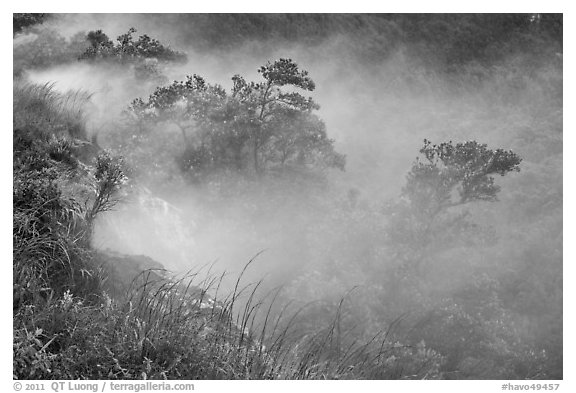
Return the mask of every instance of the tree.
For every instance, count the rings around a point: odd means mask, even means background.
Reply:
[[[95,158],[95,165],[92,182],[93,200],[90,207],[86,209],[85,219],[91,232],[96,216],[104,212],[112,210],[120,200],[118,194],[122,185],[126,183],[127,179],[123,169],[123,161],[122,157],[115,157],[108,151],[103,151]]]
[[[115,44],[102,30],[90,31],[85,37],[89,45],[77,60],[84,61],[98,62],[102,61],[115,62],[133,66],[136,79],[151,81],[159,84],[166,83],[167,79],[163,74],[163,67],[170,63],[182,63],[186,62],[187,58],[186,54],[176,51],[145,34],[140,36],[136,41],[132,35],[137,31],[135,28],[130,28],[127,33],[120,35]]]
[[[307,98],[297,92],[287,92],[283,90],[284,86],[310,91],[316,87],[306,71],[302,70],[290,59],[281,59],[272,63],[268,62],[258,70],[265,81],[249,82],[237,74],[232,78],[233,86],[230,94],[218,84],[211,85],[198,75],[188,76],[186,81],[176,81],[169,86],[157,88],[147,101],[140,99],[134,100],[126,113],[131,122],[142,130],[147,125],[172,124],[180,131],[185,148],[179,160],[182,169],[195,175],[214,169],[241,170],[252,168],[255,173],[262,173],[270,169],[291,166],[314,168],[334,167],[344,169],[345,157],[334,151],[332,140],[327,137],[325,123],[313,112],[320,107],[311,98]]]
[[[77,61],[78,57],[86,48],[89,44],[84,33],[78,33],[67,39],[56,30],[46,25],[36,25],[28,28],[26,32],[28,39],[15,44],[13,52],[14,56],[14,74],[19,75],[26,69],[38,69],[47,68],[56,65],[64,64]]]
[[[521,160],[515,153],[501,149],[493,150],[488,149],[486,144],[480,144],[475,141],[471,141],[454,145],[452,141],[435,145],[425,139],[420,152],[425,158],[424,162],[417,159],[407,177],[407,183],[403,191],[403,195],[409,202],[411,207],[420,214],[424,214],[432,218],[442,211],[452,207],[476,201],[496,201],[500,187],[495,184],[493,175],[498,174],[502,176],[512,171],[518,171]]]
[[[156,59],[161,62],[185,62],[187,58],[185,54],[174,50],[162,44],[157,40],[152,38],[145,34],[134,40],[133,34],[138,31],[134,28],[130,28],[127,33],[121,35],[117,38],[117,42],[115,45],[102,30],[90,31],[86,37],[91,46],[80,56],[80,60],[95,60],[100,59],[115,60],[123,63],[140,61],[146,59]]]
[[[525,56],[529,54],[532,61],[546,57],[544,53],[551,55],[562,50],[562,14],[515,14],[511,13],[501,14],[471,14],[386,14],[379,17],[395,23],[402,33],[401,40],[408,50],[431,65],[441,66],[441,69],[457,72],[465,70],[464,65],[477,63],[486,66],[492,66],[507,59],[512,55]]]
[[[470,217],[466,208],[485,202],[496,202],[501,189],[494,180],[497,175],[504,176],[520,170],[521,158],[512,151],[501,149],[493,150],[475,141],[454,144],[450,141],[436,145],[426,139],[420,151],[422,157],[415,161],[408,175],[402,194],[402,202],[390,208],[391,217],[388,228],[389,245],[388,250],[399,263],[386,272],[384,286],[387,290],[385,309],[389,312],[398,304],[412,311],[415,321],[408,334],[411,344],[424,340],[432,348],[446,356],[442,369],[448,372],[457,372],[464,377],[481,377],[511,375],[521,378],[539,378],[552,370],[544,366],[552,352],[526,337],[518,338],[517,324],[519,320],[525,321],[530,316],[517,312],[517,304],[522,302],[519,289],[509,283],[518,280],[528,287],[528,292],[534,293],[539,287],[529,282],[528,275],[504,260],[513,256],[505,252],[506,248],[520,245],[516,243],[492,247],[498,240],[498,231],[476,224]],[[478,367],[477,359],[489,360],[484,367]],[[546,257],[537,256],[538,266]],[[543,249],[539,243],[535,248]]]
[[[404,259],[403,268],[419,270],[423,260],[438,251],[454,248],[464,235],[479,228],[467,219],[467,211],[456,208],[479,201],[496,202],[500,188],[495,182],[494,175],[504,176],[508,173],[520,170],[521,158],[511,151],[488,149],[486,144],[481,144],[475,141],[453,144],[452,141],[437,145],[425,139],[424,144],[420,151],[424,159],[417,158],[407,176],[406,184],[402,191],[402,199],[400,203],[390,206],[391,220],[389,228],[390,239]]]
[[[13,36],[16,36],[16,34],[21,32],[25,28],[33,25],[42,23],[46,18],[48,14],[40,13],[13,13]]]

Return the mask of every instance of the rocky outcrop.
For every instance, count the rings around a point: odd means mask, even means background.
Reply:
[[[150,281],[169,280],[169,273],[162,264],[149,257],[142,255],[128,255],[109,250],[98,251],[96,255],[100,267],[104,274],[105,278],[103,287],[104,291],[114,298],[118,299],[126,295],[137,279],[146,279]]]

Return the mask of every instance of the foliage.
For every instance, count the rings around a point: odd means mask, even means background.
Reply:
[[[15,316],[13,353],[14,377],[19,379],[338,379],[437,378],[442,358],[422,343],[413,347],[387,341],[387,334],[381,333],[365,343],[354,340],[338,325],[340,310],[329,326],[315,331],[299,332],[293,324],[294,317],[285,309],[277,315],[270,313],[277,294],[270,300],[257,300],[259,283],[241,286],[239,277],[233,292],[220,298],[213,298],[208,295],[209,290],[218,292],[222,278],[209,275],[200,279],[200,270],[181,278],[162,278],[159,271],[147,270],[134,279],[125,298],[115,299],[105,296],[100,304],[89,304],[69,290],[57,298],[49,299],[41,308],[34,304],[20,309]]]
[[[19,33],[24,29],[29,26],[37,24],[42,23],[47,16],[47,14],[41,13],[13,13],[13,34],[14,36]]]
[[[99,62],[114,62],[125,65],[133,65],[134,69],[135,77],[140,80],[146,80],[158,83],[166,83],[166,78],[163,74],[163,67],[169,63],[184,63],[188,60],[186,54],[182,52],[176,51],[145,34],[140,36],[136,41],[132,35],[138,31],[134,28],[130,28],[127,33],[120,35],[115,43],[101,30],[91,31],[85,36],[90,46],[77,58],[82,61]]]
[[[526,331],[526,314],[517,308],[525,297],[516,296],[518,289],[508,281],[522,282],[532,291],[542,287],[533,280],[526,282],[527,270],[512,270],[510,261],[503,260],[498,233],[488,223],[479,221],[475,210],[483,211],[496,208],[486,203],[496,201],[501,191],[492,176],[498,174],[504,176],[519,170],[521,159],[516,153],[499,149],[492,150],[477,142],[432,144],[427,140],[420,152],[423,158],[415,161],[409,173],[400,200],[387,202],[384,209],[372,206],[352,190],[327,209],[333,213],[325,221],[312,219],[313,225],[306,239],[315,253],[310,255],[306,272],[293,283],[291,295],[303,299],[318,299],[318,303],[304,318],[312,323],[326,319],[333,301],[347,284],[358,283],[348,322],[353,324],[359,317],[368,319],[365,335],[382,326],[392,326],[400,315],[402,320],[391,337],[414,347],[421,342],[443,357],[438,372],[446,379],[511,378],[543,379],[558,375],[552,359],[559,359],[556,344],[545,344],[548,339],[536,338]],[[552,264],[533,249],[529,257],[547,265],[539,267],[552,275]]]
[[[501,149],[493,150],[488,149],[486,145],[472,141],[455,145],[451,142],[434,145],[429,141],[424,139],[424,147],[419,151],[425,158],[425,163],[417,159],[407,177],[407,183],[403,190],[403,195],[408,201],[413,212],[433,218],[440,212],[449,208],[477,201],[496,201],[500,187],[495,184],[493,175],[498,174],[502,176],[512,171],[519,171],[520,158],[511,151],[505,151]]]
[[[180,26],[182,37],[195,37],[188,44],[196,50],[202,52],[213,51],[215,47],[224,51],[238,47],[245,43],[257,41],[262,45],[276,47],[297,42],[320,51],[333,40],[344,46],[346,53],[351,53],[361,61],[378,64],[400,51],[404,51],[417,61],[425,64],[428,69],[460,73],[466,70],[466,65],[481,64],[490,68],[510,57],[520,56],[533,66],[562,52],[562,14],[386,14],[316,14],[186,14],[173,16],[172,22]]]
[[[92,221],[97,214],[111,207],[110,200],[118,190],[118,178],[122,176],[121,171],[110,156],[98,160],[98,165],[93,175],[88,165],[80,160],[87,158],[83,151],[87,143],[83,138],[86,134],[81,105],[70,101],[71,94],[62,95],[52,90],[51,86],[15,85],[14,93],[13,182],[14,307],[19,308],[35,299],[52,296],[53,291],[62,291],[67,288],[74,288],[78,294],[97,293],[98,284],[97,271],[90,267],[91,251],[89,246]],[[91,197],[88,191],[91,187],[97,189],[96,198]]]
[[[407,38],[407,42],[418,56],[430,63],[438,63],[455,71],[462,65],[471,62],[479,62],[483,64],[497,64],[504,58],[513,54],[531,55],[532,60],[546,52],[561,51],[562,14],[439,14],[435,15],[421,14],[412,15],[400,14],[382,15],[383,18],[396,22]]]
[[[318,169],[333,167],[344,169],[344,157],[333,150],[333,141],[327,138],[325,124],[312,112],[319,107],[311,98],[307,98],[296,92],[285,92],[281,88],[285,86],[311,91],[316,87],[306,71],[302,70],[291,59],[281,59],[272,63],[267,63],[258,70],[265,80],[261,82],[248,82],[239,75],[233,76],[233,90],[228,94],[220,85],[209,85],[200,75],[188,76],[186,81],[176,82],[166,87],[159,87],[147,100],[137,99],[133,101],[126,114],[132,125],[142,134],[150,132],[150,127],[168,123],[174,125],[181,133],[185,150],[178,160],[181,168],[193,176],[200,176],[215,170],[247,171],[250,167],[257,173],[289,166],[297,166]]]
[[[424,140],[424,147],[419,151],[424,156],[424,160],[417,159],[407,177],[406,184],[402,191],[402,201],[398,204],[390,204],[390,213],[395,212],[390,224],[390,235],[396,246],[403,248],[404,268],[408,265],[419,270],[424,259],[448,247],[456,247],[463,233],[474,233],[477,240],[483,241],[480,229],[468,220],[468,214],[461,206],[481,201],[490,202],[496,201],[500,187],[496,184],[493,175],[503,176],[510,172],[519,171],[520,158],[515,153],[501,149],[491,150],[484,144],[473,141],[455,144],[451,142],[434,145],[429,140]]]
[[[63,137],[73,140],[87,140],[85,107],[91,96],[87,93],[80,90],[67,92],[62,94],[55,91],[53,84],[38,85],[33,83],[15,82],[13,89],[14,112],[13,125],[14,130],[24,129],[35,130],[44,140],[52,135]]]
[[[502,299],[503,289],[500,282],[489,274],[475,274],[469,287],[456,292],[453,297],[442,302],[422,315],[410,333],[414,340],[425,340],[429,346],[446,355],[442,370],[453,378],[464,379],[505,379],[511,376],[520,379],[544,379],[556,372],[548,366],[550,360],[545,350],[540,349],[526,340],[521,340],[520,324],[513,311],[504,305]]]
[[[240,275],[232,292],[223,296],[219,292],[222,278],[208,275],[197,286],[191,282],[200,272],[192,273],[182,279],[165,277],[159,272],[144,272],[133,281],[126,297],[109,298],[106,277],[112,271],[90,246],[92,221],[98,214],[113,207],[119,189],[125,181],[121,160],[104,151],[97,156],[92,167],[79,160],[76,146],[80,141],[71,135],[85,135],[86,131],[70,132],[69,124],[79,124],[61,103],[62,96],[48,87],[19,86],[15,88],[14,169],[13,274],[14,309],[13,374],[16,379],[124,379],[207,378],[246,379],[430,378],[437,378],[441,356],[421,345],[414,349],[398,343],[390,344],[384,334],[363,343],[347,336],[339,325],[341,309],[331,324],[324,329],[302,332],[294,331],[293,318],[285,309],[278,314],[270,313],[275,299],[257,294],[260,283],[240,286]]]
[[[136,31],[133,27],[126,33],[118,37],[117,42],[112,42],[102,30],[90,31],[89,33],[79,32],[68,38],[64,37],[54,28],[47,26],[33,26],[19,40],[15,41],[14,50],[14,75],[21,76],[26,70],[47,68],[55,65],[68,64],[80,61],[96,63],[109,62],[132,66],[135,77],[139,80],[145,80],[157,83],[165,83],[164,68],[169,64],[177,64],[186,62],[187,58],[183,52],[176,51],[145,34],[136,39],[132,36]]]
[[[45,69],[57,65],[72,63],[76,62],[79,55],[85,51],[88,46],[85,33],[80,32],[75,34],[69,38],[64,37],[56,30],[48,26],[40,25],[29,28],[26,33],[16,38],[13,51],[14,57],[14,76],[21,76],[26,70],[35,69]]]
[[[124,174],[122,157],[113,157],[109,151],[103,151],[96,158],[94,175],[94,200],[90,209],[87,213],[86,219],[88,223],[92,224],[97,215],[113,209],[118,202],[117,195],[121,187],[128,179]]]
[[[86,38],[90,45],[80,57],[80,60],[88,60],[92,61],[103,60],[110,60],[117,61],[121,63],[134,63],[148,59],[155,59],[162,63],[171,62],[183,63],[187,59],[185,54],[174,50],[162,44],[156,39],[152,38],[145,34],[134,40],[133,34],[137,31],[135,28],[130,28],[127,33],[121,35],[117,38],[117,42],[115,45],[102,30],[91,31],[87,34]]]
[[[209,307],[183,307],[187,284],[148,281],[133,287],[129,300],[106,297],[107,285],[115,279],[100,271],[101,260],[89,246],[92,221],[98,213],[114,207],[124,182],[122,161],[89,142],[82,113],[85,93],[56,94],[49,86],[15,85],[14,100],[13,266],[14,286],[14,377],[19,378],[481,378],[562,379],[562,71],[562,15],[545,14],[503,15],[213,15],[180,16],[197,22],[184,25],[196,37],[191,46],[204,49],[227,48],[267,36],[274,46],[278,41],[312,43],[319,52],[331,37],[363,62],[381,65],[383,60],[399,52],[407,57],[404,84],[420,88],[433,78],[469,93],[469,89],[494,89],[498,100],[491,108],[506,111],[515,105],[524,105],[494,128],[508,137],[495,139],[515,151],[493,150],[478,142],[432,144],[426,141],[408,175],[400,198],[384,205],[369,203],[374,196],[346,189],[333,200],[327,194],[296,212],[307,220],[273,211],[283,203],[295,205],[303,201],[295,197],[310,186],[298,187],[291,170],[315,171],[320,168],[343,166],[343,157],[334,152],[313,100],[291,93],[296,90],[312,91],[315,83],[291,61],[269,63],[259,70],[263,82],[249,82],[235,75],[231,92],[195,76],[157,90],[155,98],[134,101],[127,113],[130,120],[112,145],[127,153],[131,162],[148,175],[158,170],[173,176],[174,155],[183,170],[197,180],[217,171],[266,174],[267,186],[256,189],[263,197],[256,206],[245,188],[222,185],[231,205],[263,221],[276,221],[265,228],[289,227],[291,232],[277,243],[296,243],[303,270],[286,263],[283,270],[301,278],[291,288],[295,298],[321,300],[297,315],[266,313],[269,294],[258,296],[251,286],[234,293]],[[88,44],[95,55],[83,61],[120,62],[142,77],[160,80],[162,60],[149,55],[162,46],[153,39],[135,40],[131,30],[114,44],[101,30],[67,40],[45,26],[34,25],[15,37],[15,71],[76,61]],[[352,281],[363,284],[345,310],[336,300]],[[281,185],[273,184],[288,172],[291,188]],[[521,165],[522,176],[507,176]],[[360,332],[347,329],[360,323]],[[217,231],[201,225],[202,232]]]
[[[172,15],[170,20],[173,25],[178,27],[178,39],[185,40],[187,46],[201,52],[236,48],[245,43],[257,40],[273,48],[286,43],[301,43],[320,51],[334,40],[357,59],[366,63],[378,64],[400,52],[415,60],[410,64],[417,67],[413,74],[422,71],[422,66],[426,67],[425,72],[436,71],[443,73],[466,74],[473,78],[478,76],[500,72],[498,68],[512,58],[532,70],[562,54],[562,14],[528,14],[271,14],[192,14]],[[163,58],[178,61],[178,52],[171,50],[151,37],[134,40],[132,28],[114,44],[101,29],[88,33],[91,43],[87,49],[86,34],[81,34],[84,46],[61,62],[72,62],[84,53],[88,58],[95,59],[101,56],[114,60],[118,55],[115,48],[125,48],[129,54],[119,56],[125,59],[135,55],[144,58],[156,57],[161,63]],[[44,53],[49,47],[51,52],[61,51],[62,46],[51,44],[49,39],[39,35],[44,47],[35,44],[33,53]],[[48,63],[47,59],[42,60],[43,55],[34,55],[35,62]],[[23,51],[19,55],[33,56]],[[340,60],[347,61],[344,55]]]

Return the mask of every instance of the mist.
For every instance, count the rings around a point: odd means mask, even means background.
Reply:
[[[171,64],[162,69],[166,84],[196,74],[230,91],[234,74],[240,74],[250,81],[260,81],[257,69],[268,61],[289,57],[314,80],[317,89],[307,93],[321,106],[317,113],[324,122],[335,149],[346,156],[346,170],[329,169],[324,177],[312,181],[294,175],[263,181],[228,176],[225,180],[201,184],[188,182],[170,156],[157,158],[164,165],[156,173],[129,162],[133,169],[132,192],[114,209],[97,220],[92,244],[99,249],[152,257],[177,274],[214,261],[214,271],[238,274],[254,256],[245,278],[248,282],[264,278],[263,291],[282,286],[284,300],[321,301],[308,316],[308,322],[320,319],[355,287],[346,304],[352,319],[362,320],[361,335],[367,337],[402,314],[410,313],[414,343],[423,340],[446,352],[450,346],[431,333],[427,335],[413,325],[445,306],[446,299],[465,295],[483,303],[484,280],[499,288],[512,285],[513,289],[497,301],[511,312],[507,319],[518,341],[546,349],[555,360],[562,352],[562,151],[561,54],[542,53],[535,66],[515,51],[487,67],[472,61],[459,66],[461,72],[445,72],[408,40],[386,35],[370,49],[353,27],[307,39],[285,39],[279,35],[235,37],[235,45],[208,45],[219,41],[209,36],[194,36],[207,23],[204,16],[121,14],[67,14],[48,19],[41,28],[53,29],[69,40],[77,33],[101,29],[112,39],[135,26],[138,35],[146,34],[187,55],[186,64]],[[419,296],[410,298],[392,290],[386,278],[403,260],[393,242],[394,216],[389,207],[402,199],[402,190],[425,138],[435,143],[477,141],[493,149],[512,150],[522,158],[521,171],[495,178],[501,188],[497,202],[476,202],[459,210],[479,229],[456,246],[434,251],[433,263],[417,281]],[[136,97],[147,98],[160,84],[137,79],[131,66],[106,63],[71,62],[27,69],[24,78],[37,84],[53,83],[57,91],[82,90],[92,95],[85,107],[88,135],[96,135],[100,148],[115,149],[114,140],[122,114]],[[161,144],[171,155],[184,151],[175,130],[165,129]],[[14,45],[26,45],[35,38],[25,32]],[[536,298],[541,315],[526,308]],[[547,285],[537,278],[540,274],[552,280]],[[560,323],[551,328],[549,321],[559,317]],[[560,84],[560,99],[551,87]],[[525,281],[526,287],[510,284]]]

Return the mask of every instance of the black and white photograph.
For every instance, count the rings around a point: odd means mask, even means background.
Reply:
[[[13,13],[12,255],[13,265],[12,382],[15,390],[69,391],[89,390],[91,385],[56,385],[41,381],[106,381],[114,391],[113,381],[178,381],[183,391],[203,390],[190,383],[200,380],[498,380],[490,390],[563,390],[563,13],[252,13],[140,13],[136,5],[131,13]]]

